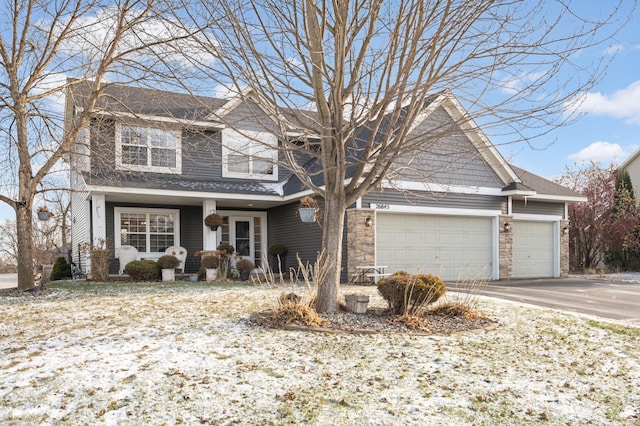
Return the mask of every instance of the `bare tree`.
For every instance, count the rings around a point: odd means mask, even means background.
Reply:
[[[434,94],[446,95],[446,89],[455,90],[472,117],[453,117],[463,124],[479,120],[484,128],[511,135],[511,140],[528,140],[572,119],[568,106],[597,81],[608,63],[604,56],[587,60],[589,49],[610,39],[629,17],[623,5],[635,7],[632,3],[607,4],[591,12],[568,0],[537,2],[438,0],[362,0],[346,1],[232,0],[225,2],[200,1],[189,5],[180,19],[190,27],[203,29],[193,35],[203,48],[219,59],[212,68],[192,57],[192,62],[210,89],[212,81],[227,88],[249,104],[257,100],[270,107],[279,121],[278,133],[287,167],[324,201],[323,246],[329,268],[325,278],[319,283],[317,311],[329,312],[337,309],[343,227],[346,208],[387,180],[391,180],[412,163],[400,160],[432,151],[448,129],[432,129],[418,135],[412,131],[434,99]],[[321,166],[314,171],[307,166],[311,157]],[[185,85],[194,83],[194,79],[180,76]],[[292,130],[299,136],[291,139]]]
[[[106,79],[124,79],[129,74],[141,79],[152,64],[142,61],[140,51],[159,48],[166,40],[176,40],[180,37],[166,27],[152,31],[154,19],[167,13],[160,2],[149,0],[64,0],[56,2],[45,2],[33,0],[18,0],[4,4],[0,12],[3,27],[0,31],[0,148],[7,155],[0,158],[3,174],[0,181],[0,200],[12,206],[16,213],[18,272],[18,289],[25,290],[34,286],[31,264],[33,257],[32,209],[36,195],[48,190],[45,179],[70,149],[79,132],[87,123],[106,84]],[[88,84],[90,88],[81,110],[75,111],[74,120],[64,123],[62,106],[65,90],[75,84]]]

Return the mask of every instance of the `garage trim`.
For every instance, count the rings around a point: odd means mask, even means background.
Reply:
[[[425,215],[481,217],[491,218],[491,257],[492,261],[491,274],[491,279],[496,280],[500,279],[499,272],[500,247],[499,246],[499,218],[502,213],[500,210],[464,209],[442,208],[435,207],[413,206],[372,203],[371,208],[375,209],[375,214],[398,213]],[[376,249],[375,258],[375,263],[378,264],[378,254]],[[375,241],[378,241],[377,228],[376,226],[375,235]]]
[[[513,220],[549,222],[553,222],[553,277],[557,278],[561,276],[560,255],[561,251],[560,242],[560,222],[563,218],[561,216],[553,215],[544,215],[522,214],[513,213]]]

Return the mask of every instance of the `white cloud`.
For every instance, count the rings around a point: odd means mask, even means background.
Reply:
[[[160,56],[166,61],[184,67],[191,67],[193,63],[204,64],[210,64],[216,59],[211,53],[204,50],[201,45],[186,36],[186,30],[167,20],[163,20],[150,17],[137,25],[134,31],[128,31],[121,40],[119,52],[138,49],[148,43],[155,46],[136,52],[138,59],[144,60],[146,56],[151,56],[151,51]],[[70,56],[77,54],[90,58],[100,58],[109,47],[115,35],[114,32],[117,26],[116,20],[119,12],[115,8],[106,8],[95,14],[85,16],[74,23],[77,30],[72,37],[65,40],[62,49]],[[128,12],[127,19],[134,20],[142,11],[133,8]],[[67,23],[61,21],[58,25],[61,27]]]
[[[504,93],[511,94],[516,94],[520,92],[531,84],[535,82],[541,78],[545,76],[545,72],[539,71],[541,72],[536,72],[517,75],[513,76],[510,78],[502,80],[501,88]]]
[[[607,47],[602,54],[607,55],[615,55],[621,52],[626,47],[622,44],[615,44],[617,45],[612,45]]]
[[[565,105],[565,108],[569,111],[623,119],[629,124],[640,125],[640,80],[637,80],[625,88],[617,91],[609,95],[603,94],[599,92],[585,93]]]
[[[601,141],[597,141],[579,151],[568,156],[569,159],[581,162],[612,163],[620,163],[626,159],[635,149],[635,147],[627,147],[630,149],[625,149],[618,144]]]

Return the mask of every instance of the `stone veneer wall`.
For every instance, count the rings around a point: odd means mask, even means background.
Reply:
[[[363,265],[375,265],[375,230],[376,224],[375,211],[370,209],[350,209],[346,211],[347,221],[347,265],[345,265],[347,269],[349,280],[357,271],[354,266]],[[369,216],[373,219],[373,226],[369,227],[365,226],[365,218]]]
[[[564,234],[563,229],[570,227],[569,226],[569,220],[561,220],[560,223],[560,277],[564,278],[568,277],[569,271],[569,259],[570,255],[569,250],[569,233]]]
[[[508,222],[513,225],[513,220],[512,216],[502,215],[499,219],[499,279],[507,279],[512,277],[513,247],[513,230],[508,231],[504,231],[504,223]]]

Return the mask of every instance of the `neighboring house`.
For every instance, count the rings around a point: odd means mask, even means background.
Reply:
[[[320,249],[322,231],[317,223],[302,223],[297,216],[298,200],[311,192],[279,162],[278,137],[265,129],[278,127],[278,122],[264,105],[233,100],[202,98],[110,83],[89,126],[83,130],[76,148],[68,159],[72,167],[72,231],[74,260],[90,271],[90,261],[81,249],[83,243],[105,239],[117,248],[124,244],[136,246],[144,258],[158,258],[168,246],[177,245],[188,249],[185,272],[196,272],[200,266],[196,251],[216,248],[220,242],[229,242],[243,255],[261,266],[269,245],[280,242],[288,247],[286,266],[297,266],[296,253],[304,261],[313,261]],[[399,159],[397,179],[364,197],[347,211],[344,242],[342,279],[346,282],[361,265],[384,265],[388,273],[401,270],[437,274],[448,280],[478,277],[496,279],[567,276],[568,268],[567,204],[586,200],[583,196],[507,163],[479,128],[466,117],[466,113],[449,90],[433,96],[427,110],[413,128],[411,136],[418,138],[438,125],[460,123],[425,154]],[[67,120],[72,120],[75,112],[84,107],[82,87],[72,88],[67,95]],[[224,216],[224,225],[214,231],[203,224],[203,218],[212,211]],[[271,145],[272,149],[251,141],[247,135]],[[110,272],[118,272],[118,260],[113,260]],[[411,171],[429,170],[429,177]]]
[[[626,170],[629,174],[637,204],[640,204],[640,198],[639,200],[640,190],[640,149],[638,149],[624,162],[618,167],[618,170]]]

